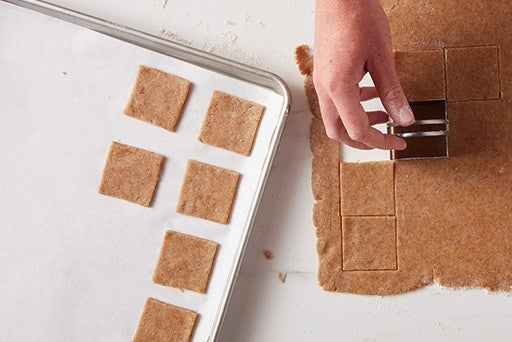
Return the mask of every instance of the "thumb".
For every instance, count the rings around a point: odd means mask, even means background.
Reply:
[[[383,58],[368,65],[368,70],[372,78],[379,96],[387,112],[394,121],[400,125],[405,126],[411,125],[414,121],[414,115],[401,86],[395,69],[392,51],[390,51]]]

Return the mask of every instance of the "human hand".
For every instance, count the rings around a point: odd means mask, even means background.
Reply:
[[[389,24],[385,13],[378,0],[316,0],[314,64],[313,78],[327,135],[350,146],[362,149],[392,149],[401,150],[406,148],[406,141],[391,134],[384,134],[371,126],[388,121],[388,114],[398,125],[407,126],[414,122],[414,116],[401,87],[395,71]],[[380,97],[386,111],[365,112],[360,102]],[[368,71],[374,81],[375,87],[359,87],[359,83]]]

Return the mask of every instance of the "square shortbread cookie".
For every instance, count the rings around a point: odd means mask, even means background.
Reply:
[[[176,210],[179,213],[193,216],[224,224],[228,223],[231,211],[238,185],[240,174],[234,171],[199,162],[193,160],[189,160],[181,189]]]
[[[198,313],[165,303],[152,298],[147,298],[136,332],[132,342],[147,342],[151,341],[158,342],[162,341],[185,342],[190,341],[196,322]]]
[[[205,293],[215,258],[218,244],[212,241],[172,231],[167,231],[165,235],[159,257],[153,277],[153,282],[161,285],[170,286],[182,289],[190,290],[201,293]]]
[[[136,81],[131,93],[129,101],[125,108],[124,113],[129,116],[161,127],[170,131],[174,131],[180,117],[191,87],[191,82],[174,75],[169,74],[154,68],[147,67],[140,65]]]
[[[341,163],[341,214],[355,216],[382,216],[395,214],[394,185],[394,162],[365,162],[363,163]]]
[[[392,270],[397,269],[396,218],[391,216],[376,217],[342,217],[343,266],[343,270],[348,271]]]
[[[247,156],[251,154],[252,149],[258,127],[265,107],[255,103],[218,91],[214,91],[210,100],[205,118],[204,119],[198,139],[202,142]]]
[[[112,142],[104,169],[98,192],[104,195],[120,198],[149,208],[159,180],[161,167],[165,157],[159,154],[138,148],[116,142]]]

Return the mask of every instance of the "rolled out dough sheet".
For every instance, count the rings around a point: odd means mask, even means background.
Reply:
[[[508,14],[512,9],[511,2],[484,3],[472,0],[461,5],[456,1],[398,1],[384,0],[383,4],[389,16],[397,58],[397,67],[400,75],[411,75],[411,61],[421,59],[421,54],[444,60],[417,64],[417,76],[402,82],[412,100],[432,100],[426,97],[445,97],[450,128],[449,140],[450,158],[444,159],[394,161],[394,213],[371,233],[388,234],[386,238],[380,235],[366,244],[378,251],[383,263],[373,260],[368,253],[355,251],[352,245],[358,241],[353,232],[359,229],[353,219],[342,218],[346,228],[341,222],[340,201],[357,201],[371,193],[364,177],[350,176],[351,196],[340,197],[333,185],[342,169],[369,168],[364,164],[343,164],[339,168],[339,148],[326,137],[311,76],[311,56],[304,54],[305,48],[301,47],[297,54],[300,69],[306,77],[305,87],[314,117],[311,129],[311,147],[313,152],[312,189],[316,201],[313,216],[317,232],[317,248],[319,259],[319,283],[325,290],[366,294],[394,294],[409,291],[434,282],[451,287],[479,287],[494,291],[510,291],[512,284],[512,182],[512,135],[509,129],[512,125],[512,44],[512,22]],[[368,219],[374,212],[357,212],[357,216],[364,220],[361,227],[369,229]],[[396,242],[385,227],[395,218]],[[425,87],[424,80],[430,78],[434,88]],[[386,167],[387,163],[374,163],[373,167]],[[392,255],[396,255],[396,270],[393,266]],[[444,73],[439,69],[446,59]],[[436,70],[421,70],[429,65]],[[444,83],[447,91],[440,89]]]

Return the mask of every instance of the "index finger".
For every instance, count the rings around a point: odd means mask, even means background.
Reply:
[[[386,150],[394,149],[399,150],[405,149],[406,145],[405,140],[390,134],[385,134],[370,126],[368,116],[360,102],[360,88],[357,82],[350,83],[345,81],[340,83],[338,88],[330,94],[347,133],[351,139],[371,147]]]

